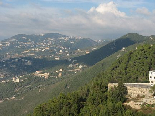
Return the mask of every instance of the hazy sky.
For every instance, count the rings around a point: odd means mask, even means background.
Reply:
[[[108,0],[0,0],[0,40],[5,39],[17,34],[39,34],[43,33],[56,32],[67,35],[80,36],[84,37],[88,37],[92,39],[97,39],[116,38],[121,36],[127,33],[138,33],[144,35],[155,35],[155,0],[112,0],[114,1]]]

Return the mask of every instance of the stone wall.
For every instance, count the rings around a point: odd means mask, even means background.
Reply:
[[[150,91],[150,87],[151,87],[149,83],[125,83],[123,84],[127,87],[128,93],[128,97],[135,98],[138,96],[152,97],[152,93]],[[109,83],[108,85],[108,89],[112,88],[113,87],[118,85],[118,83]]]
[[[151,104],[155,104],[155,99],[152,95],[153,93],[151,91],[151,85],[148,83],[125,83],[123,84],[127,87],[128,93],[127,97],[131,100],[129,103],[124,103],[128,105],[129,105],[134,108],[136,109],[140,109],[141,105],[144,103]],[[115,86],[118,86],[118,83],[110,83],[109,82],[108,87],[109,90]]]

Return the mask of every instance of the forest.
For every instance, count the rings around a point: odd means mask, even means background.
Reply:
[[[82,87],[77,91],[70,93],[66,94],[62,93],[57,97],[52,99],[45,103],[41,104],[35,108],[33,114],[29,114],[31,115],[38,116],[62,116],[67,115],[74,116],[79,115],[81,116],[86,115],[90,116],[94,115],[99,116],[143,116],[147,115],[151,116],[155,115],[155,113],[153,109],[152,109],[149,114],[142,110],[141,111],[135,110],[128,106],[123,105],[123,103],[127,100],[126,96],[127,92],[127,88],[123,85],[123,82],[148,82],[148,72],[149,70],[153,70],[155,67],[155,59],[154,61],[155,55],[155,45],[146,44],[146,45],[139,46],[134,50],[131,51],[127,53],[123,56],[119,58],[105,71],[101,73],[97,76],[89,83],[86,85]],[[118,86],[113,88],[113,89],[108,90],[108,83],[111,82],[118,82]]]

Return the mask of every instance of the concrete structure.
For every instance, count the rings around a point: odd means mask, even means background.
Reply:
[[[138,96],[153,97],[152,94],[151,92],[150,94],[150,87],[151,87],[149,83],[125,83],[123,84],[127,87],[128,93],[127,97],[130,98],[137,98]],[[113,88],[113,87],[118,85],[118,83],[109,83],[108,85],[108,89]]]
[[[37,71],[33,74],[36,76],[40,77],[44,77],[46,80],[49,76],[49,73],[44,73],[41,71]]]
[[[129,105],[133,108],[136,109],[141,109],[141,105],[144,103],[151,104],[155,104],[155,98],[153,97],[153,93],[151,91],[151,87],[150,83],[124,83],[124,84],[127,88],[128,93],[126,97],[129,99],[129,100],[130,101],[123,104]],[[109,90],[115,86],[118,86],[118,83],[110,83],[109,82],[108,87]]]
[[[155,83],[155,70],[151,70],[153,71],[149,71],[149,82],[151,83],[124,83],[124,84],[127,88],[128,93],[126,97],[129,99],[129,100],[130,101],[123,104],[130,105],[132,108],[137,109],[141,109],[141,105],[144,103],[151,104],[155,104],[155,97],[153,97],[153,91],[151,89],[151,85],[152,87]],[[118,83],[110,83],[109,82],[108,87],[109,90],[115,86],[118,86]]]
[[[20,81],[18,77],[17,78],[15,77],[14,76],[12,81],[16,83],[17,82],[18,83]]]
[[[124,83],[124,84],[127,88],[128,92],[128,96],[131,96],[129,97],[134,98],[138,96],[138,95],[143,96],[147,96],[149,98],[153,97],[152,94],[151,92],[150,94],[151,89],[151,85],[152,87],[155,83],[155,70],[151,70],[153,71],[149,71],[149,82],[151,83]],[[111,87],[117,86],[119,84],[117,83],[109,83],[108,86],[109,90]]]
[[[149,81],[151,86],[153,86],[155,83],[155,70],[151,70],[153,71],[149,71]]]

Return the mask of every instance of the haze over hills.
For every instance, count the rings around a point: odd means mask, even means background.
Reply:
[[[0,42],[0,63],[1,77],[8,77],[7,79],[15,76],[19,76],[34,72],[38,70],[42,70],[46,68],[51,68],[57,65],[64,65],[62,64],[68,65],[72,62],[70,58],[74,57],[75,56],[83,55],[92,51],[93,50],[95,50],[98,45],[102,45],[102,42],[99,43],[88,38],[75,37],[71,37],[57,33],[45,33],[47,34],[35,35],[31,35],[19,34],[7,39]]]
[[[7,110],[9,113],[7,114],[11,114],[13,111],[16,115],[18,114],[19,115],[24,114],[24,108],[27,112],[32,111],[32,110],[37,104],[47,100],[52,97],[57,95],[61,92],[67,92],[76,90],[81,86],[82,86],[87,83],[94,77],[111,65],[115,60],[128,51],[134,49],[140,44],[150,43],[154,44],[154,36],[143,36],[136,34],[128,34],[120,38],[105,45],[99,49],[95,50],[95,51],[80,57],[73,58],[75,61],[76,59],[75,64],[78,63],[82,63],[82,65],[87,64],[91,65],[95,64],[94,66],[87,69],[81,70],[82,72],[83,73],[77,72],[78,74],[74,76],[72,75],[65,76],[65,75],[60,78],[50,78],[46,79],[38,77],[34,77],[34,75],[27,76],[20,78],[24,80],[23,81],[22,83],[11,83],[13,82],[8,83],[4,83],[1,87],[2,88],[6,87],[6,89],[1,89],[2,92],[3,90],[3,93],[6,93],[5,96],[10,96],[12,99],[12,95],[13,97],[13,99],[6,100],[1,103],[0,106],[2,110],[3,114]],[[65,73],[68,70],[65,65],[64,67],[60,65],[61,66],[54,68],[56,69],[45,70],[46,73],[58,71],[58,73],[61,73],[60,69],[63,69]],[[4,110],[8,104],[16,104],[15,109],[8,108]],[[7,89],[10,85],[13,88],[8,92],[12,94],[7,94],[8,93],[4,90],[8,91]],[[87,59],[80,60],[78,60],[77,59],[77,58],[82,59],[83,57]],[[103,59],[104,60],[98,63],[97,62],[101,60]],[[88,57],[89,55],[94,56],[92,57]],[[21,104],[24,104],[21,109]],[[19,113],[15,110],[16,109],[18,109]],[[98,58],[96,61],[96,56],[98,56]],[[92,64],[91,63],[91,61],[95,61]],[[16,93],[15,89],[19,91]],[[25,99],[27,102],[27,104],[25,104]],[[66,65],[69,66],[70,63]],[[27,80],[25,79],[23,78],[27,78]],[[74,66],[74,64],[71,65]],[[17,95],[13,96],[15,94]],[[105,55],[103,54],[106,53]],[[63,70],[62,73],[63,75]],[[29,97],[32,96],[34,97]],[[32,99],[35,98],[37,99]],[[19,99],[21,100],[16,100]],[[30,104],[31,101],[31,106]]]
[[[37,35],[28,35],[20,34],[12,37],[6,40],[1,42],[1,62],[0,60],[1,68],[1,75],[7,75],[7,77],[19,76],[25,74],[34,72],[38,70],[42,70],[46,68],[51,68],[57,65],[63,64],[68,65],[76,62],[81,64],[81,63],[86,65],[89,66],[93,65],[98,62],[110,55],[123,48],[133,44],[141,42],[149,38],[149,37],[139,35],[135,33],[135,34],[130,33],[102,47],[97,50],[97,45],[101,45],[103,43],[98,43],[90,39],[70,37],[56,33],[47,33],[49,34]],[[85,49],[81,49],[83,48],[87,48],[87,50]],[[77,57],[74,56],[79,56]],[[71,57],[76,57],[74,58]]]
[[[61,59],[62,59],[70,57],[73,55],[77,55],[79,54],[74,51],[76,50],[80,50],[95,46],[95,45],[99,44],[98,43],[88,38],[74,37],[64,35],[57,33],[45,33],[47,34],[35,35],[31,35],[19,34],[12,37],[8,39],[4,40],[0,42],[0,48],[1,58],[5,58],[24,57],[46,58],[47,58],[55,59],[57,54],[60,60]]]
[[[78,62],[83,62],[87,64],[88,65],[93,65],[98,62],[110,55],[114,53],[119,50],[120,50],[124,47],[127,47],[136,43],[139,43],[144,41],[150,38],[149,36],[143,36],[136,33],[131,33],[127,34],[123,36],[118,39],[117,39],[112,42],[111,42],[97,50],[90,53],[91,54],[86,54],[86,55],[75,58],[73,59],[80,61]]]

